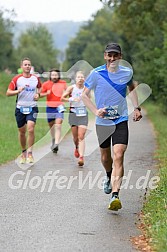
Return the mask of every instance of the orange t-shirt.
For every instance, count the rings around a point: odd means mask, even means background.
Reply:
[[[47,106],[52,107],[58,107],[59,105],[64,104],[64,103],[60,101],[60,99],[63,93],[67,88],[67,83],[63,80],[59,80],[58,82],[54,83],[50,80],[47,81],[42,84],[42,88],[41,93],[46,92],[49,90],[52,92],[46,97],[48,99],[46,100]]]

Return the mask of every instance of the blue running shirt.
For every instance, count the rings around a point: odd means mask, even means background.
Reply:
[[[123,121],[127,121],[128,119],[128,112],[126,98],[126,94],[127,86],[132,84],[132,79],[133,73],[132,69],[128,68],[129,67],[121,66],[119,64],[119,70],[113,73],[108,71],[105,64],[94,69],[90,74],[85,81],[85,85],[88,89],[93,90],[94,90],[95,100],[96,105],[97,109],[103,108],[109,106],[118,107],[119,114],[119,118],[113,119],[106,119],[98,117],[96,117],[96,124],[99,125],[109,126],[112,125],[117,124]]]

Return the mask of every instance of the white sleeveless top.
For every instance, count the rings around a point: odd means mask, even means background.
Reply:
[[[76,98],[80,98],[80,100],[78,102],[74,101],[70,102],[70,108],[72,109],[69,109],[73,112],[75,112],[75,107],[85,107],[85,106],[81,98],[82,93],[84,89],[84,87],[81,89],[76,86],[76,84],[72,85],[73,87],[72,94],[71,92],[71,97]]]

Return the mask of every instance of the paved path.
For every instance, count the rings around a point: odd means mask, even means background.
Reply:
[[[101,188],[101,180],[105,174],[100,162],[99,149],[96,149],[91,156],[87,156],[84,168],[78,168],[76,159],[73,158],[73,145],[71,135],[66,136],[62,142],[59,151],[57,155],[49,151],[49,145],[45,149],[46,153],[49,152],[33,166],[26,170],[22,169],[16,165],[14,161],[0,167],[0,182],[1,186],[0,193],[0,224],[1,228],[0,235],[0,251],[11,252],[55,252],[77,252],[81,251],[86,252],[92,252],[96,251],[105,252],[125,252],[136,251],[129,240],[131,236],[139,235],[140,233],[135,224],[138,220],[138,214],[142,207],[145,190],[141,188],[145,180],[138,181],[146,174],[149,182],[153,174],[153,169],[154,163],[152,157],[155,148],[154,135],[151,125],[145,115],[141,122],[135,123],[130,118],[130,140],[125,159],[125,175],[129,176],[129,184],[124,179],[123,183],[124,189],[121,190],[120,196],[123,206],[120,211],[114,212],[107,210],[109,199],[109,195],[105,195]],[[92,140],[87,143],[88,153],[94,148]],[[46,179],[46,175],[50,176],[54,174],[56,180]],[[93,186],[92,181],[95,182]]]

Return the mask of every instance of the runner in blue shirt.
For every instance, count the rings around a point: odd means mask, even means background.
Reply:
[[[122,208],[121,202],[119,198],[119,192],[124,172],[124,168],[123,164],[124,158],[124,154],[127,148],[128,142],[128,114],[126,98],[127,87],[130,93],[134,109],[133,121],[138,121],[142,118],[141,109],[138,105],[137,95],[134,89],[136,87],[133,81],[133,72],[131,66],[123,63],[121,48],[119,44],[115,43],[110,43],[105,47],[104,57],[106,64],[98,67],[93,70],[85,81],[85,88],[82,95],[82,99],[87,107],[96,115],[96,131],[100,148],[102,164],[106,172],[106,178],[103,185],[104,192],[108,194],[112,193],[111,199],[109,204],[108,209],[116,211]],[[94,89],[95,105],[89,97],[90,91]],[[112,140],[112,148],[113,158],[111,155],[111,138]]]

